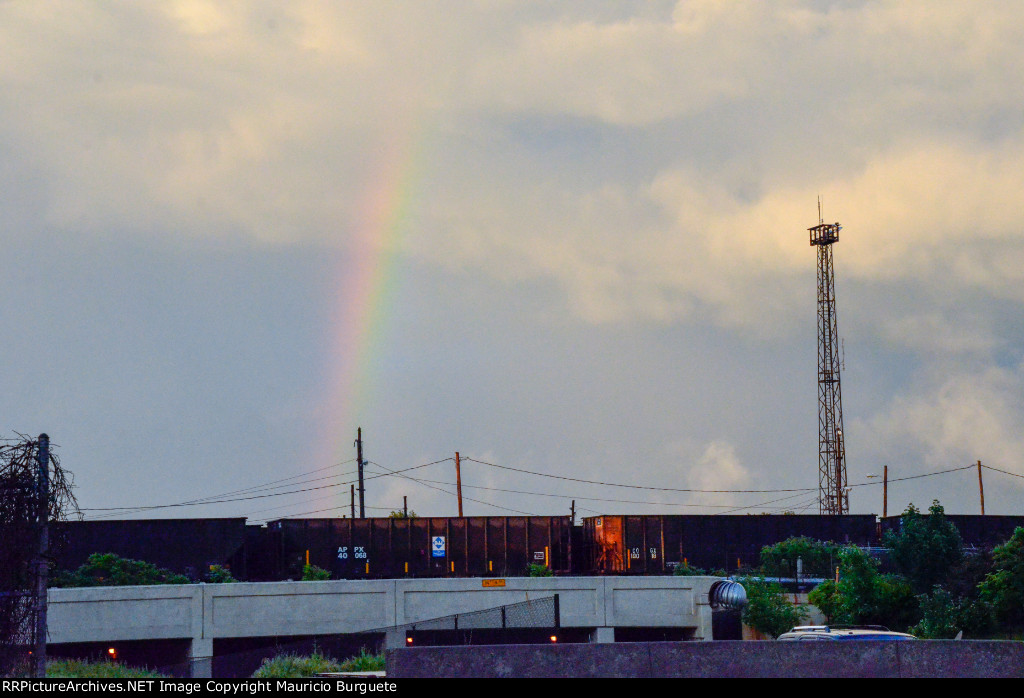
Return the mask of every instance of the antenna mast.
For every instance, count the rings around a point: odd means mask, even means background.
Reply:
[[[841,398],[839,342],[837,326],[832,245],[839,240],[840,223],[824,224],[821,212],[821,200],[818,196],[819,224],[809,229],[811,246],[817,247],[818,384],[819,408],[819,513],[836,515],[847,514],[849,510]]]

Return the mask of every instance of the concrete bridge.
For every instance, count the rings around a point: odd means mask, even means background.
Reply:
[[[623,632],[657,628],[674,629],[683,639],[711,640],[713,623],[707,594],[717,577],[556,577],[492,579],[470,578],[367,580],[173,585],[55,589],[49,591],[49,644],[57,645],[168,640],[180,641],[197,677],[210,674],[216,641],[230,639],[336,635],[382,629],[458,613],[466,613],[559,594],[562,629],[587,633],[592,642],[614,642],[617,627]],[[388,647],[404,644],[404,636],[388,638]]]

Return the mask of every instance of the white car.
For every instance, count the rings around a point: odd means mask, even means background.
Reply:
[[[785,641],[861,641],[865,640],[886,641],[893,641],[916,640],[915,636],[909,634],[892,631],[882,626],[868,625],[864,626],[798,626],[776,638]]]

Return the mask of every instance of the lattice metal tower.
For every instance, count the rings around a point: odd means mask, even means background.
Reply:
[[[846,514],[849,510],[841,397],[839,341],[837,328],[832,245],[839,240],[840,223],[825,224],[821,217],[821,205],[819,199],[819,224],[809,229],[811,246],[817,247],[818,274],[817,280],[819,433],[819,510],[821,514]]]

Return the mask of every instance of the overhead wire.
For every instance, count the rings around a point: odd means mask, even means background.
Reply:
[[[991,470],[1005,474],[1015,477],[1024,479],[1024,475],[1018,474],[983,464],[982,463],[981,467],[986,469]],[[975,465],[968,466],[966,467],[972,468],[976,467]]]
[[[81,512],[104,512],[90,516],[93,520],[135,514],[153,510],[235,502],[298,494],[355,484],[357,480],[352,480],[279,492],[271,492],[285,487],[323,481],[340,475],[330,475],[307,479],[303,478],[353,462],[355,458],[303,473],[237,490],[169,504],[95,508],[80,508]],[[796,493],[790,497],[734,508],[717,514],[761,508],[769,504],[794,498],[806,493],[816,492],[816,488],[743,489],[709,489],[657,487],[598,481],[539,472],[507,466],[463,456],[463,461],[523,474],[585,484],[650,491],[715,494]],[[467,488],[566,499],[657,506],[705,508],[725,508],[732,505],[653,502],[569,495],[473,485],[463,485]],[[393,476],[403,477],[423,486],[455,497],[455,492],[436,487],[430,483],[452,486],[457,483],[416,478],[402,474],[410,471],[454,460],[449,457],[394,471],[374,461],[364,461],[387,471],[362,478],[364,481]],[[892,483],[930,477],[975,468],[971,465],[887,480]],[[490,502],[464,497],[464,499],[492,507],[526,515],[531,514]],[[985,468],[1016,477],[1024,476],[987,465],[981,465]],[[850,488],[882,485],[878,481],[852,484]],[[283,505],[251,512],[247,515],[286,508],[293,505]],[[342,509],[345,505],[340,505],[310,513]],[[347,471],[339,476],[343,477],[355,474]]]
[[[171,508],[243,501],[296,494],[327,489],[354,483],[355,480],[282,492],[263,494],[257,494],[241,497],[222,499],[188,500],[188,501],[168,504],[128,507],[80,508],[81,511],[123,512],[137,513],[143,511]],[[453,460],[451,457],[415,466],[390,473],[386,473],[363,478],[364,481],[402,472],[406,472],[448,461]]]
[[[716,512],[712,515],[718,516],[754,508],[759,508],[767,505],[800,497],[805,496],[805,493],[800,493],[751,505],[734,508],[728,511],[720,512]]]
[[[462,457],[462,460],[502,469],[536,476],[595,485],[654,491],[701,493],[770,493],[793,492],[809,492],[814,491],[818,488],[763,489],[746,490],[679,488],[656,487],[604,482],[538,472],[491,463],[468,457]]]
[[[930,477],[973,468],[977,466],[973,465],[958,467],[934,472],[899,478],[888,479],[888,483],[904,481]],[[848,487],[880,486],[884,484],[883,482],[867,482],[850,485]]]
[[[401,475],[402,471],[392,471],[387,467],[372,461],[369,462],[383,469],[390,471],[388,474],[395,475],[405,478],[422,485],[453,496],[457,496],[456,493],[440,488],[418,479],[405,475]],[[488,502],[463,496],[462,500],[470,501],[503,510],[530,516],[537,515],[531,513],[518,510]]]
[[[544,497],[574,500],[606,502],[621,504],[635,504],[655,506],[706,508],[729,508],[736,505],[660,502],[655,502],[594,497],[590,497],[574,494],[561,494],[547,493],[473,485],[463,484],[463,489],[478,489],[501,492],[521,494]],[[455,486],[454,482],[421,479],[420,482],[429,482],[442,485]],[[806,493],[802,492],[792,496],[800,496]],[[751,505],[750,508],[756,507],[758,505]]]

